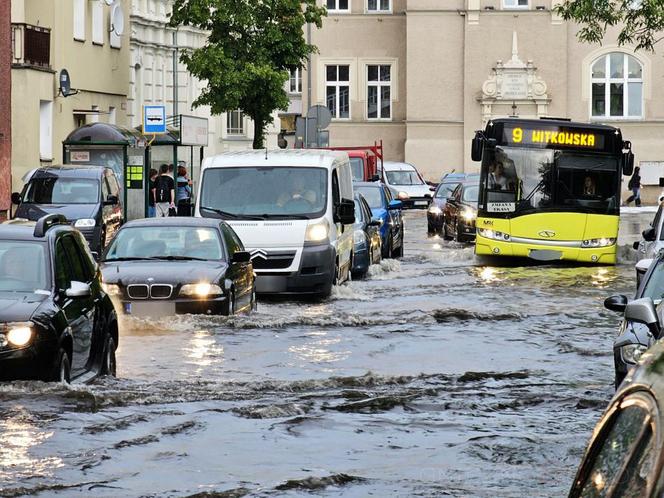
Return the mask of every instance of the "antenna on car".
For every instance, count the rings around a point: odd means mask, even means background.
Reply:
[[[266,145],[265,152],[265,160],[268,160],[268,148]]]

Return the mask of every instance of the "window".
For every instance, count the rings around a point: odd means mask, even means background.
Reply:
[[[367,12],[372,13],[377,13],[390,12],[392,11],[391,0],[367,0]]]
[[[104,29],[103,25],[104,11],[104,4],[100,1],[96,1],[91,4],[92,32],[92,40],[93,44],[104,45]]]
[[[503,7],[506,9],[524,9],[528,8],[529,4],[529,0],[503,0]]]
[[[40,101],[40,158],[43,160],[52,160],[53,156],[52,115],[53,113],[53,101]]]
[[[591,69],[592,88],[591,115],[595,118],[641,118],[643,114],[643,68],[639,61],[633,56],[623,53],[611,53],[601,57],[594,62]]]
[[[368,119],[391,119],[391,65],[370,65],[366,67],[368,73],[367,82],[368,86],[367,91],[367,115]]]
[[[326,6],[329,12],[337,12],[342,11],[348,12],[350,9],[350,0],[326,0]]]
[[[325,65],[326,75],[326,101],[328,109],[331,111],[333,119],[350,119],[350,66],[346,65]]]
[[[60,290],[67,290],[71,285],[70,277],[71,272],[68,260],[63,245],[62,239],[56,243],[55,258],[54,262],[55,266],[54,272],[55,274],[55,285]]]
[[[75,40],[84,41],[85,39],[85,29],[86,7],[87,0],[73,0],[73,37]]]
[[[302,93],[302,73],[300,67],[290,71],[289,85],[289,89],[290,93],[294,94],[298,94]]]
[[[89,272],[89,268],[84,264],[82,255],[77,247],[77,244],[72,236],[64,236],[61,240],[63,246],[67,254],[72,272],[71,275],[72,280],[75,281],[86,283],[90,282],[92,278]]]
[[[244,135],[244,116],[241,110],[238,110],[227,112],[227,135]]]

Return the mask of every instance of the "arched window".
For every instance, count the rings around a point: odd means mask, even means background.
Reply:
[[[643,67],[637,59],[629,54],[614,52],[602,56],[593,63],[591,71],[592,85],[592,118],[643,118]]]

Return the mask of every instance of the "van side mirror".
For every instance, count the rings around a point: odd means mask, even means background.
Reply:
[[[111,195],[109,195],[103,204],[107,206],[115,206],[119,204],[119,200],[117,196]]]
[[[628,303],[627,297],[623,295],[615,295],[609,297],[605,299],[604,303],[604,307],[609,310],[616,312],[623,313]]]
[[[232,264],[233,263],[238,263],[242,264],[249,263],[251,260],[251,255],[249,252],[245,251],[236,251],[233,255],[231,259]]]
[[[632,151],[630,151],[623,153],[623,160],[622,158],[623,166],[623,175],[628,176],[632,176],[634,169],[634,155]]]
[[[647,325],[649,329],[655,338],[659,338],[661,328],[653,300],[650,298],[642,298],[628,303],[625,308],[624,320],[639,323]]]
[[[482,157],[484,145],[484,140],[483,135],[481,131],[477,131],[472,141],[471,148],[471,156],[472,160],[478,162],[482,160]]]
[[[339,204],[335,207],[334,214],[334,223],[340,223],[343,225],[351,225],[355,223],[355,205],[353,201],[346,199],[342,199]]]
[[[651,227],[643,231],[642,234],[644,240],[650,242],[655,241],[656,237],[656,233],[655,228]]]
[[[403,205],[403,202],[400,200],[392,200],[388,205],[388,210],[398,210],[402,209]]]
[[[11,195],[11,202],[17,206],[21,204],[21,197],[20,193],[16,192],[13,192]]]

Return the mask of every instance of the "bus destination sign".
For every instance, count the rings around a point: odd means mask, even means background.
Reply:
[[[601,133],[592,130],[574,129],[566,129],[559,127],[551,127],[529,128],[518,126],[505,126],[504,131],[504,141],[505,145],[527,146],[536,146],[550,148],[568,147],[594,150],[603,150],[605,145],[605,136]]]

